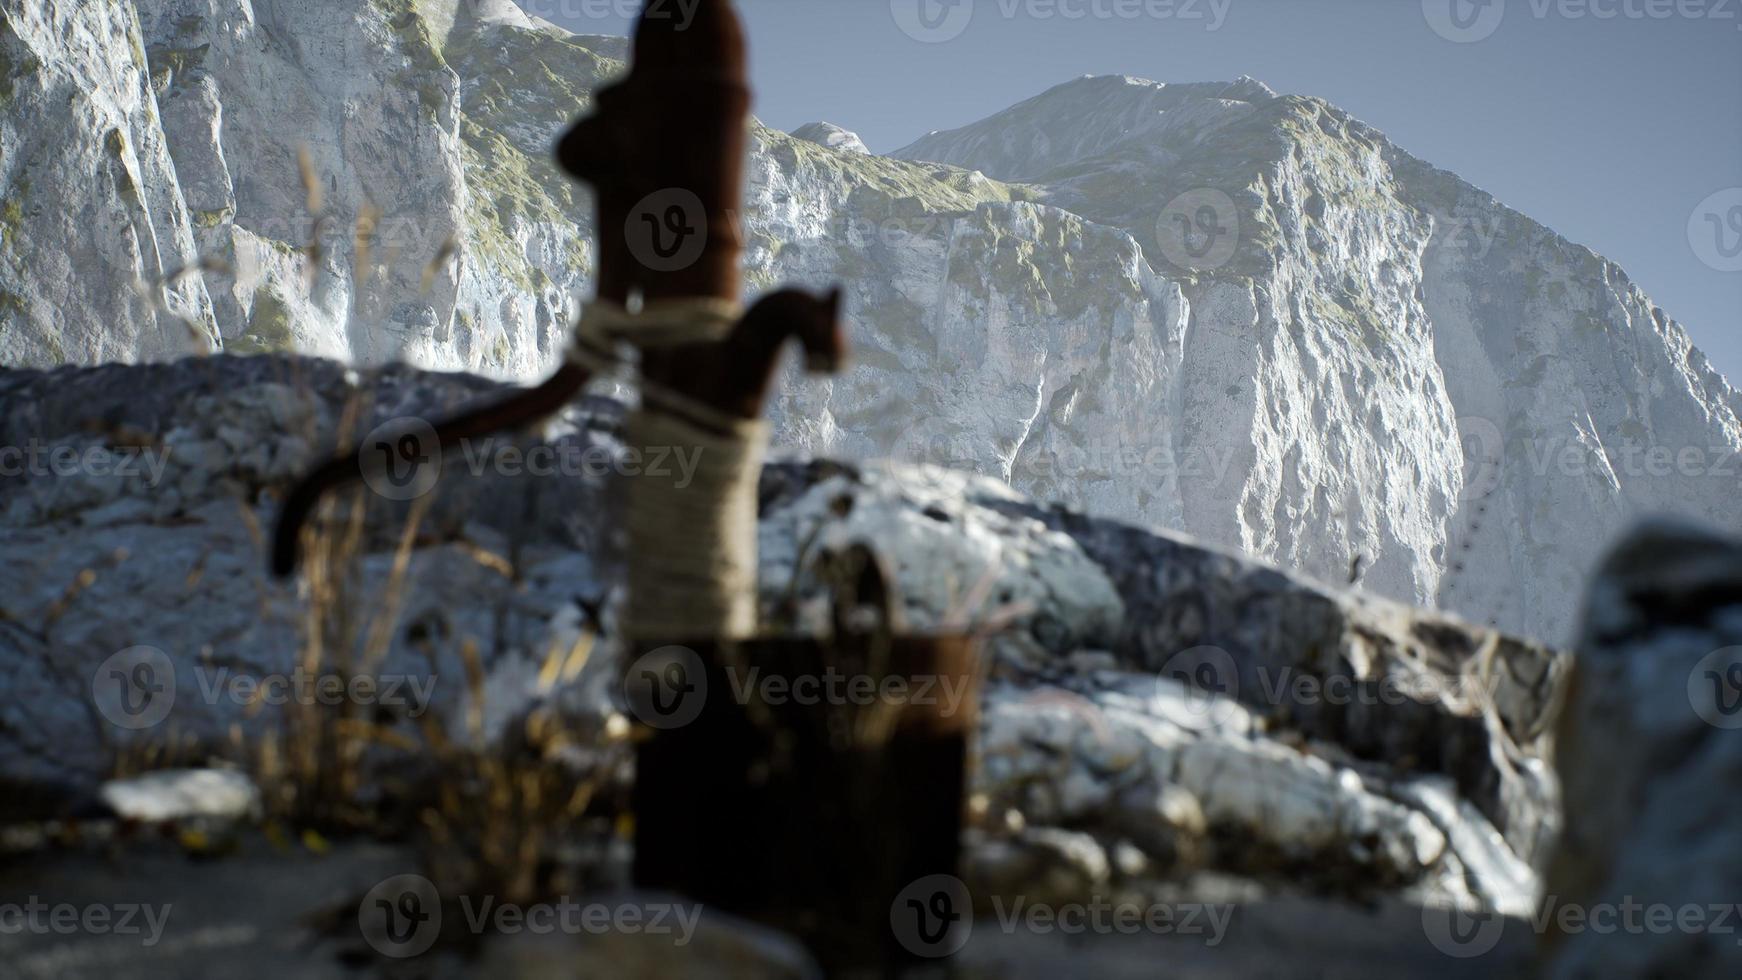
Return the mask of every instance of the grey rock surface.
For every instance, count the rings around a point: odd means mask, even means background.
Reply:
[[[762,483],[761,570],[765,607],[815,610],[820,590],[808,572],[812,552],[869,540],[892,561],[910,626],[996,627],[973,789],[996,881],[999,853],[1090,870],[1063,873],[1061,890],[1206,867],[1366,893],[1455,895],[1514,912],[1535,902],[1535,870],[1559,819],[1545,736],[1566,667],[1566,656],[1437,615],[1331,589],[1187,540],[1034,503],[995,480],[946,470],[794,460],[770,464]],[[222,357],[164,365],[0,373],[0,436],[55,447],[161,447],[159,474],[33,473],[0,481],[0,545],[15,559],[0,565],[0,654],[8,665],[0,718],[0,779],[78,794],[96,785],[121,748],[261,737],[279,716],[237,695],[234,678],[294,680],[307,647],[305,592],[266,579],[262,541],[284,484],[348,432],[404,415],[428,415],[499,389],[481,379],[393,369],[355,376],[320,360]],[[612,545],[602,479],[579,471],[538,476],[508,467],[506,453],[542,445],[611,448],[620,408],[598,397],[553,432],[443,456],[444,477],[409,547],[404,588],[388,588],[410,505],[373,499],[351,596],[363,625],[378,624],[387,651],[368,675],[406,680],[395,702],[370,689],[396,725],[429,713],[456,726],[476,707],[491,737],[541,699],[540,667],[591,628],[606,636],[556,704],[596,726],[623,710],[613,608]],[[173,702],[147,725],[111,692],[148,661],[173,680]],[[469,682],[464,646],[474,646],[484,677]]]
[[[1742,541],[1682,522],[1657,522],[1636,530],[1613,551],[1589,590],[1579,660],[1559,734],[1558,764],[1566,795],[1566,832],[1545,883],[1544,914],[1550,916],[1558,946],[1550,976],[1570,978],[1606,975],[1732,977],[1742,968],[1742,947],[1729,927],[1742,912],[1742,840],[1734,831],[1734,809],[1742,799]],[[1558,918],[1568,906],[1583,912],[1568,928]]]
[[[279,706],[312,703],[319,676],[298,669],[306,626],[299,587],[266,576],[266,552],[279,492],[335,447],[401,415],[433,417],[496,389],[483,379],[389,369],[358,380],[336,364],[311,360],[224,357],[173,364],[0,374],[0,401],[8,405],[0,443],[39,450],[17,475],[0,479],[4,550],[0,643],[9,666],[6,697],[0,701],[1,778],[85,788],[106,776],[117,752],[143,733],[158,741],[226,741],[231,725],[249,719],[268,727],[279,714],[251,704],[269,690]],[[472,699],[456,637],[474,639],[482,659],[497,665],[493,705],[523,704],[556,623],[578,620],[577,600],[603,599],[590,548],[602,497],[598,479],[518,479],[493,461],[539,440],[506,438],[479,449],[478,461],[449,460],[447,482],[419,524],[429,543],[415,549],[401,588],[393,589],[393,554],[412,507],[367,494],[369,533],[349,587],[361,618],[386,629],[387,653],[368,673],[396,686],[369,692],[369,702],[408,725],[428,711],[457,717]],[[167,714],[131,716],[119,698],[145,693],[123,686],[143,662],[173,681]],[[600,436],[583,428],[557,440],[580,451]],[[55,467],[55,446],[96,462]],[[507,718],[494,710],[485,719],[493,731]],[[356,668],[357,650],[334,652]]]

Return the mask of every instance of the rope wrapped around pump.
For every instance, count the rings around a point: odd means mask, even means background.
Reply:
[[[616,344],[627,342],[644,349],[723,341],[743,316],[743,306],[735,300],[713,297],[687,297],[647,301],[638,312],[630,312],[621,305],[599,298],[588,305],[577,328],[577,338],[590,346],[608,350]]]
[[[626,467],[625,522],[631,549],[627,559],[628,597],[625,626],[631,637],[748,639],[757,633],[757,537],[758,485],[770,429],[763,420],[736,418],[643,377],[639,380],[643,405],[627,415],[624,434],[625,451],[637,454],[640,465]],[[706,299],[662,302],[633,315],[615,304],[593,303],[583,315],[569,359],[596,372],[623,366],[614,349],[622,342],[641,348],[720,342],[741,318],[736,304]]]
[[[596,300],[584,311],[567,354],[567,362],[591,373],[606,374],[630,366],[618,351],[626,344],[645,351],[704,343],[719,343],[739,324],[743,313],[737,303],[706,299],[665,301],[639,313],[630,313],[619,305]],[[635,380],[644,405],[651,403],[707,429],[727,435],[760,425],[758,421],[735,416],[642,375]]]
[[[758,485],[768,440],[765,422],[745,422],[728,434],[716,434],[658,409],[645,407],[628,415],[625,434],[626,445],[647,460],[655,453],[680,454],[694,461],[694,470],[687,474],[679,467],[646,468],[628,477],[626,524],[633,550],[627,557],[628,598],[626,627],[631,637],[747,639],[757,634],[757,533]]]

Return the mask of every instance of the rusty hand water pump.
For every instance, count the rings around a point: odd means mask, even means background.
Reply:
[[[636,23],[630,74],[596,94],[595,110],[561,138],[556,160],[595,192],[599,236],[597,297],[587,305],[566,365],[542,385],[435,425],[436,453],[466,440],[534,424],[562,409],[598,371],[621,366],[625,347],[637,353],[642,403],[625,421],[625,447],[686,448],[703,460],[686,486],[650,476],[625,478],[628,596],[623,625],[630,651],[624,694],[641,725],[634,804],[637,885],[674,892],[794,932],[831,971],[894,972],[914,957],[934,955],[940,938],[903,922],[913,883],[953,876],[958,864],[968,742],[975,726],[980,648],[973,636],[916,636],[903,631],[892,574],[865,546],[823,557],[818,577],[831,583],[837,614],[826,636],[768,636],[757,619],[756,544],[757,481],[767,432],[760,420],[783,345],[796,337],[812,371],[838,371],[846,356],[837,290],[821,297],[786,289],[741,309],[740,214],[751,105],[743,28],[729,0],[693,0],[687,20],[651,2]],[[860,703],[772,703],[742,682],[747,675],[799,683],[825,672],[904,682],[904,689],[955,689],[958,698]],[[363,477],[376,456],[367,445],[320,468],[286,497],[274,541],[273,568],[282,576],[296,569],[301,532],[322,493]],[[924,914],[938,914],[938,894],[917,903]],[[945,910],[959,922],[971,909]]]

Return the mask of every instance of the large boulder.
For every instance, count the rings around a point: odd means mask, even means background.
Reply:
[[[1742,968],[1742,947],[1736,936],[1742,887],[1742,836],[1735,833],[1733,808],[1742,803],[1742,541],[1681,522],[1656,522],[1640,527],[1609,556],[1588,592],[1578,664],[1559,735],[1559,768],[1567,799],[1565,832],[1547,877],[1542,914],[1559,947],[1552,969],[1556,977],[1620,976],[1735,977]]]

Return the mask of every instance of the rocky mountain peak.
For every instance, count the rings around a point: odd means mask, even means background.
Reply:
[[[954,130],[934,132],[892,154],[899,158],[931,161],[972,168],[1004,180],[1032,180],[1049,171],[1099,156],[1124,145],[1155,143],[1187,119],[1202,124],[1238,117],[1251,107],[1277,99],[1275,91],[1246,75],[1232,82],[1166,83],[1125,75],[1085,75],[1057,86],[978,122]]]
[[[857,134],[831,123],[825,122],[812,122],[792,131],[794,137],[846,152],[869,154],[869,150]]]
[[[979,471],[1033,495],[1143,524],[1176,528],[1332,582],[1359,568],[1362,588],[1556,642],[1568,638],[1583,577],[1605,544],[1590,531],[1652,509],[1734,527],[1742,517],[1725,453],[1742,448],[1742,401],[1676,324],[1611,263],[1393,145],[1379,132],[1318,99],[1280,95],[1253,78],[1176,85],[1112,74],[1070,80],[971,125],[929,135],[888,157],[863,153],[847,131],[821,123],[790,135],[760,128],[750,162],[745,228],[747,289],[844,283],[857,367],[843,378],[786,388],[773,420],[782,449],[860,459],[891,456]],[[623,39],[570,35],[497,2],[169,0],[140,8],[126,0],[44,0],[0,22],[0,360],[22,366],[174,359],[221,343],[229,352],[296,351],[364,365],[390,361],[525,380],[559,360],[593,273],[591,199],[550,164],[551,142],[625,66]],[[1643,453],[1697,450],[1703,464],[1662,468]]]

